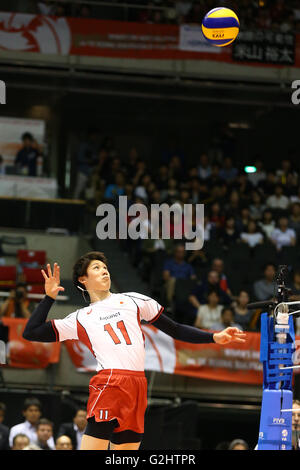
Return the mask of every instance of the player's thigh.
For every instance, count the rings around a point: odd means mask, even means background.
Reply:
[[[138,450],[140,446],[141,442],[126,443],[120,444],[115,444],[111,442],[110,443],[110,450]]]
[[[107,450],[108,448],[109,440],[101,439],[93,437],[89,435],[84,434],[82,438],[80,450]]]

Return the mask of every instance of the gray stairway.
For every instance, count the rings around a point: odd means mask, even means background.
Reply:
[[[112,280],[112,288],[118,292],[136,292],[150,296],[150,290],[148,285],[140,279],[135,269],[130,262],[127,254],[121,250],[117,241],[108,239],[102,241],[95,237],[93,244],[93,249],[104,253],[107,259]]]

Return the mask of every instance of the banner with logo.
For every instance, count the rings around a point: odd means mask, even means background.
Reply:
[[[8,327],[7,360],[6,366],[18,368],[37,369],[46,368],[49,364],[58,362],[60,357],[60,351],[61,343],[48,343],[32,342],[25,340],[22,336],[27,320],[28,319],[10,318],[2,317],[1,321],[4,326]]]
[[[260,30],[256,31],[241,31],[233,44],[232,49],[233,59],[236,61],[251,61],[272,64],[283,65],[287,65],[291,66],[295,64],[295,35],[291,33],[284,33],[265,30]]]
[[[218,48],[210,45],[203,37],[200,25],[167,25],[91,19],[53,17],[20,13],[0,12],[0,50],[10,51],[35,52],[46,54],[90,56],[143,59],[186,60],[215,60],[230,63],[245,63],[249,65],[264,66],[266,62],[271,66],[300,65],[300,35],[280,34],[274,34],[273,40],[269,32],[255,32],[256,36],[249,41],[249,33],[240,32],[238,40],[233,43],[234,51],[232,56],[232,46]],[[264,47],[263,55],[254,53],[254,47],[257,43]],[[294,45],[290,43],[291,36],[296,40],[295,56],[293,60]]]
[[[246,344],[233,343],[227,346],[222,346],[215,344],[193,344],[175,340],[150,325],[142,325],[145,338],[145,370],[150,370],[172,374],[176,374],[211,380],[251,384],[262,384],[263,380],[262,365],[259,360],[260,352],[260,333],[247,333]],[[78,341],[66,341],[65,343],[73,363],[79,371],[96,371],[96,361],[87,347]]]

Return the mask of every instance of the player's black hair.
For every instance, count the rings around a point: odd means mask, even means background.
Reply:
[[[25,411],[31,406],[35,406],[39,408],[39,409],[41,413],[42,409],[41,402],[36,398],[33,397],[25,399],[23,406],[23,411]]]
[[[107,260],[103,252],[93,251],[89,252],[82,256],[78,259],[73,267],[73,284],[77,287],[81,287],[79,288],[85,289],[85,286],[78,281],[78,278],[87,274],[87,269],[91,261],[96,260],[102,261],[107,267]]]

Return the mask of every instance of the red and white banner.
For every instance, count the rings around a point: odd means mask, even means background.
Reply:
[[[61,343],[46,343],[32,342],[25,340],[22,336],[27,320],[25,319],[2,317],[1,321],[3,325],[9,327],[8,340],[8,346],[7,350],[8,356],[6,366],[10,367],[32,369],[46,368],[50,364],[59,362]]]
[[[259,360],[260,352],[260,333],[247,333],[247,339],[245,344],[233,343],[225,347],[215,344],[192,344],[175,340],[150,325],[143,325],[142,327],[145,337],[145,347],[146,351],[145,362],[145,370],[150,370],[172,374],[176,374],[211,380],[252,384],[263,384],[262,365]],[[96,362],[88,348],[78,341],[66,341],[65,343],[73,363],[79,371],[96,371]]]
[[[214,60],[241,65],[241,62],[232,59],[232,47],[217,48],[209,45],[201,36],[200,26],[192,25],[164,25],[90,19],[66,18],[61,18],[19,13],[0,12],[0,50],[12,51],[35,52],[46,54],[89,56],[143,59],[200,60]],[[296,38],[296,49],[295,66],[300,66],[300,34]],[[258,62],[242,62],[246,65],[267,66]],[[283,65],[268,64],[269,67],[283,67]]]

